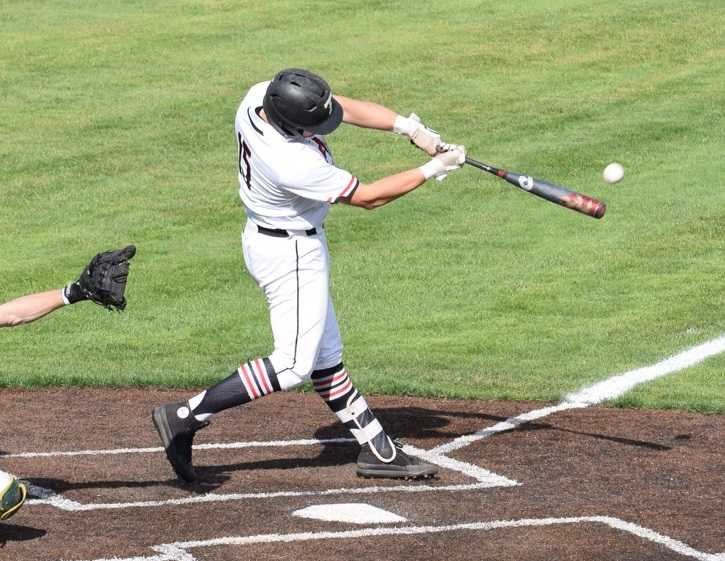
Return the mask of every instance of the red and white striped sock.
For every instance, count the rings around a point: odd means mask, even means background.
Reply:
[[[225,379],[190,399],[189,406],[196,419],[202,421],[214,414],[226,409],[243,404],[280,390],[280,386],[274,369],[267,358],[257,358],[241,364],[239,368]]]

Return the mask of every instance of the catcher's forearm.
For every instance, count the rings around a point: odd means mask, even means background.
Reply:
[[[64,301],[62,295],[62,289],[56,289],[44,292],[36,293],[20,297],[0,305],[0,327],[11,327],[20,325],[34,321],[41,318],[64,305]]]

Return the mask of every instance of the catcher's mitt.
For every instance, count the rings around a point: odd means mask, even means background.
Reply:
[[[15,514],[25,501],[27,496],[27,489],[25,485],[17,480],[13,475],[0,471],[0,520],[6,520]]]
[[[123,310],[126,306],[127,302],[124,295],[126,287],[129,269],[129,260],[136,254],[136,247],[131,245],[119,250],[102,252],[95,256],[81,274],[76,283],[84,297],[110,310]]]

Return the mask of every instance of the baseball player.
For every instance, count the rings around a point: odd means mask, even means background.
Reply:
[[[192,464],[192,444],[195,433],[208,424],[211,415],[281,390],[291,389],[311,378],[314,388],[361,445],[357,463],[358,476],[413,479],[431,477],[437,473],[437,468],[403,452],[401,443],[390,438],[354,385],[342,361],[342,342],[330,293],[330,260],[323,222],[332,204],[340,202],[372,210],[405,195],[432,178],[442,178],[465,163],[464,147],[445,144],[436,132],[424,126],[416,116],[404,117],[376,103],[334,95],[324,79],[304,69],[285,69],[272,80],[253,85],[242,100],[234,119],[238,153],[239,192],[248,217],[241,239],[246,267],[266,295],[274,341],[273,353],[242,363],[230,376],[188,400],[156,407],[151,414],[175,473],[189,483],[198,478]],[[325,136],[334,131],[341,122],[405,135],[433,158],[423,165],[365,184],[350,172],[336,165]]]
[[[125,291],[129,267],[129,260],[134,256],[136,249],[133,245],[120,250],[98,253],[85,268],[77,280],[70,282],[63,288],[25,295],[0,305],[0,327],[14,327],[37,320],[64,306],[87,300],[92,301],[107,308],[122,310],[126,305]],[[0,470],[0,520],[6,520],[16,513],[27,498],[27,487],[11,474]]]

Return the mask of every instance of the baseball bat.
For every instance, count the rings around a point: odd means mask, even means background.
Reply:
[[[557,204],[598,219],[604,216],[606,209],[606,203],[583,194],[549,182],[526,175],[497,168],[491,165],[466,157],[465,163],[492,174],[525,191]]]

